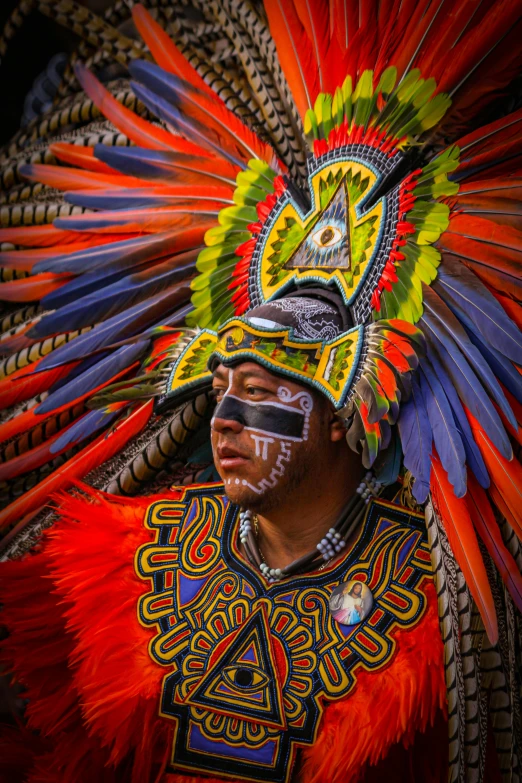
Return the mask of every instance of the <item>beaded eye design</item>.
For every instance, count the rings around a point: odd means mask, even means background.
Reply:
[[[268,678],[266,674],[258,669],[250,666],[244,666],[233,665],[226,667],[223,671],[224,678],[230,686],[244,690],[257,690],[265,686],[268,682]]]
[[[328,248],[332,247],[340,242],[342,238],[342,232],[336,226],[326,225],[328,226],[323,226],[311,234],[311,238],[316,245],[321,248]]]

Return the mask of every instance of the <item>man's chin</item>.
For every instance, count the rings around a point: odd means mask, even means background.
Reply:
[[[273,490],[267,489],[261,491],[257,491],[247,484],[241,479],[235,476],[225,476],[223,480],[226,494],[231,502],[244,508],[254,511],[258,511],[271,505],[270,500],[270,495],[273,495]]]

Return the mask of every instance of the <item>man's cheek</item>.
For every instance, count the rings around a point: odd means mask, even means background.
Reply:
[[[269,461],[269,455],[274,451],[271,447],[278,439],[274,437],[252,432],[250,436],[254,442],[255,446],[255,456],[259,458],[264,462]]]
[[[277,487],[283,479],[292,456],[293,442],[275,437],[262,435],[256,447],[259,453],[252,464],[252,468],[248,471],[247,476],[240,479],[234,479],[235,483],[239,483],[260,495]],[[256,444],[259,433],[249,433]]]

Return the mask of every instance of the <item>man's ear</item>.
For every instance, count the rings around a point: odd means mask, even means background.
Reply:
[[[338,416],[332,411],[331,415],[330,426],[330,437],[332,442],[338,442],[346,437],[346,428],[342,419]]]

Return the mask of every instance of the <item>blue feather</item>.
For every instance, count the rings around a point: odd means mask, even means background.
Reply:
[[[131,87],[137,98],[142,101],[151,112],[176,130],[182,136],[217,154],[220,158],[224,159],[243,170],[246,169],[246,163],[230,153],[225,149],[219,139],[210,137],[215,135],[213,131],[209,131],[204,125],[192,117],[185,116],[174,106],[147,88],[131,80]]]
[[[50,336],[61,331],[73,331],[102,321],[167,288],[180,281],[187,279],[195,270],[195,263],[198,250],[175,257],[169,261],[128,276],[82,298],[74,301],[58,310],[43,317],[38,323],[38,337]],[[191,263],[179,266],[187,257],[191,257]]]
[[[477,328],[464,311],[449,302],[448,305],[456,314],[463,326],[470,340],[480,352],[492,370],[499,381],[512,393],[518,401],[522,403],[522,389],[521,376],[508,358],[486,342],[486,341],[481,335],[477,334]]]
[[[80,274],[100,269],[116,270],[122,267],[127,268],[134,266],[172,252],[175,246],[175,232],[165,232],[157,234],[140,236],[136,238],[113,242],[68,254],[46,259],[35,265],[33,273],[40,273],[44,272]]]
[[[448,258],[440,267],[438,271],[438,278],[432,286],[459,318],[462,312],[475,326],[474,332],[478,331],[490,345],[516,363],[522,364],[522,334],[517,326],[505,312],[501,305],[482,283],[474,273],[469,270],[462,264],[458,266]]]
[[[53,225],[57,228],[75,231],[88,231],[106,233],[106,229],[116,230],[121,229],[125,232],[137,232],[154,233],[155,227],[149,222],[161,216],[163,224],[168,219],[170,225],[174,228],[194,228],[207,224],[209,217],[218,218],[219,210],[211,207],[207,210],[195,210],[189,206],[181,205],[175,207],[115,210],[96,213],[86,212],[81,215],[54,219]]]
[[[105,351],[88,357],[72,367],[66,376],[62,377],[51,386],[49,390],[49,395],[53,393],[84,373],[88,369],[109,355],[109,351]]]
[[[433,440],[439,457],[457,497],[462,497],[466,492],[466,456],[462,439],[457,429],[451,408],[443,388],[428,362],[424,360],[420,377],[420,385],[433,434]]]
[[[446,370],[433,350],[430,350],[423,363],[429,363],[443,388],[453,414],[456,426],[461,436],[465,451],[467,464],[483,488],[488,488],[490,484],[489,475],[480,451],[474,439],[471,428],[454,385]]]
[[[482,384],[498,405],[512,426],[516,428],[516,419],[510,406],[493,372],[478,350],[471,342],[463,327],[451,311],[434,291],[424,286],[424,306],[426,316],[430,316],[431,329],[435,331],[438,339],[450,354],[456,354],[455,349],[468,361],[470,366],[474,369]]]
[[[83,396],[98,387],[102,384],[109,381],[120,372],[143,357],[150,345],[149,341],[144,341],[121,348],[90,367],[84,372],[50,395],[34,409],[36,414],[43,414],[51,412]]]
[[[168,317],[180,304],[180,297],[176,285],[174,287],[152,297],[97,325],[89,332],[76,338],[69,343],[58,348],[43,359],[34,372],[39,372],[81,359],[116,342],[133,336]]]
[[[115,411],[108,413],[101,410],[94,410],[87,413],[68,427],[60,437],[54,442],[50,448],[51,455],[77,445],[84,440],[110,424],[121,414],[121,410]]]
[[[78,301],[84,297],[94,292],[100,292],[103,287],[112,284],[126,276],[129,272],[125,268],[118,271],[109,273],[97,272],[83,274],[67,283],[61,287],[56,289],[42,298],[41,303],[46,310],[56,310],[69,304]],[[31,337],[35,337],[37,333],[31,329],[29,335]]]
[[[386,449],[382,449],[373,465],[373,469],[376,479],[385,486],[390,486],[396,482],[402,466],[402,455],[401,442],[399,437],[396,434],[392,439],[390,444]]]
[[[96,210],[120,210],[144,208],[154,208],[186,204],[190,206],[190,202],[206,200],[213,203],[217,202],[230,205],[234,204],[233,200],[209,196],[204,199],[199,195],[193,196],[187,187],[187,193],[182,195],[156,194],[153,188],[147,189],[143,188],[127,189],[122,188],[113,190],[96,191],[90,190],[65,192],[64,197],[65,201],[74,205]]]
[[[166,184],[183,183],[189,173],[199,175],[213,176],[205,172],[205,164],[209,162],[207,157],[189,155],[173,151],[154,150],[137,147],[128,147],[122,148],[105,146],[100,144],[94,148],[96,158],[124,174]],[[233,186],[235,185],[235,179],[217,177],[215,178]]]
[[[415,479],[412,491],[418,503],[422,503],[426,500],[429,493],[431,468],[432,430],[417,377],[413,376],[410,399],[402,404],[398,421],[398,425],[404,457],[404,465],[411,472]]]
[[[499,380],[517,400],[522,404],[522,379],[520,374],[516,369],[510,360],[490,346],[486,344],[472,332],[467,330],[468,335],[470,339],[476,346],[490,366]]]
[[[188,130],[192,129],[192,133],[183,133],[189,138],[193,138],[194,130],[201,135],[202,141],[216,148],[221,156],[242,167],[245,163],[228,154],[225,148],[232,143],[243,159],[256,157],[255,153],[245,142],[232,131],[228,124],[206,105],[208,98],[186,81],[148,61],[142,60],[132,60],[129,65],[132,78],[139,82],[141,89],[148,89],[152,95],[159,96],[165,100],[179,112],[178,121],[185,123]],[[196,111],[206,116],[202,121],[194,119]],[[212,129],[204,124],[212,121]],[[132,81],[131,85],[134,91],[136,82]],[[217,124],[221,129],[215,129]]]
[[[430,315],[425,312],[419,322],[429,343],[437,354],[454,384],[462,401],[481,424],[491,440],[506,459],[510,459],[512,454],[511,445],[505,429],[492,403],[466,358],[452,340],[447,340],[443,334],[443,340],[439,339],[439,332],[438,323],[434,324]]]

